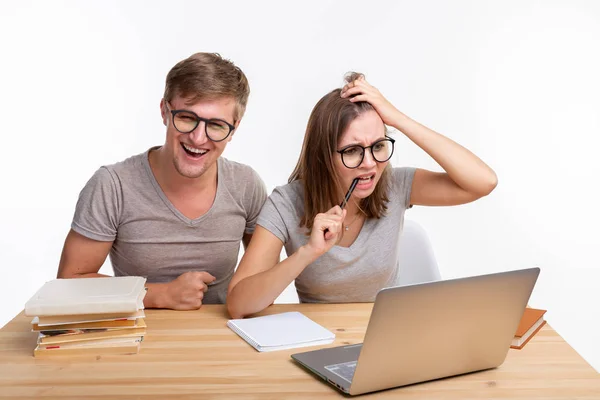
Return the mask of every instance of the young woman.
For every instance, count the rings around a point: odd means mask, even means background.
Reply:
[[[398,278],[398,243],[402,230],[405,210],[414,205],[439,206],[465,204],[487,195],[497,186],[497,177],[493,170],[467,149],[411,119],[395,108],[361,74],[353,73],[346,78],[346,85],[327,94],[316,104],[309,119],[300,158],[288,184],[275,189],[263,207],[252,239],[229,286],[227,305],[231,318],[241,318],[260,311],[270,305],[293,280],[301,302],[372,302],[380,289],[394,285]],[[412,168],[391,168],[389,162],[394,150],[394,139],[387,136],[385,125],[394,127],[427,153],[444,169],[444,173]],[[360,178],[345,208],[339,207],[354,178]],[[286,248],[287,258],[279,263],[282,245]]]

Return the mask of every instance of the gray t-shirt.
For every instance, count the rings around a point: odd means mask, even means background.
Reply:
[[[327,302],[332,303],[355,302],[372,302],[380,289],[394,285],[398,278],[398,244],[403,227],[405,210],[409,207],[410,195],[415,168],[392,168],[392,173],[387,214],[379,219],[371,218],[366,220],[355,242],[349,248],[336,246],[304,269],[294,282],[301,302]],[[300,247],[308,242],[307,228],[298,226],[304,212],[303,194],[304,190],[300,180],[275,188],[267,200],[260,214],[257,223],[278,237],[284,244],[287,255],[291,255]]]
[[[192,220],[180,213],[168,199],[160,187],[153,174],[148,161],[149,150],[118,163],[99,168],[80,193],[71,227],[74,231],[93,240],[114,242],[110,252],[110,259],[116,276],[133,275],[146,277],[149,283],[168,282],[188,271],[206,271],[216,277],[216,282],[206,292],[203,303],[225,303],[227,288],[237,263],[241,239],[244,233],[253,233],[256,221],[267,195],[264,183],[251,167],[219,157],[218,162],[218,180],[216,197],[210,209],[199,218]]]

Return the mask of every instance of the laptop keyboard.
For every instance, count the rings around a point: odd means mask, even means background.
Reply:
[[[325,369],[341,377],[350,383],[351,383],[356,368],[357,360],[348,362],[336,364],[325,366]]]

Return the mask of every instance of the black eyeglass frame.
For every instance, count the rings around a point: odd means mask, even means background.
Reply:
[[[174,128],[179,132],[184,134],[188,134],[195,130],[198,126],[200,122],[205,122],[205,134],[211,141],[216,142],[220,142],[226,140],[235,129],[235,126],[231,124],[224,120],[216,118],[209,119],[198,116],[195,112],[189,110],[181,109],[176,110],[170,110],[172,117],[172,123]],[[178,114],[183,112],[191,114],[196,117],[196,124],[193,129],[187,131],[183,131],[177,128],[175,121],[175,116]],[[208,123],[212,121],[217,121],[225,123],[228,127],[229,131],[226,136],[222,139],[218,140],[214,140],[208,133]]]
[[[335,151],[340,154],[342,162],[346,168],[352,169],[356,169],[361,165],[364,160],[364,157],[367,149],[369,149],[374,160],[379,163],[387,162],[392,156],[394,152],[394,147],[395,139],[388,136],[387,136],[373,143],[369,146],[365,147],[361,145],[357,144],[353,144],[346,146],[341,149]],[[345,163],[344,158],[344,151],[353,147],[358,147],[363,149],[362,154],[360,162],[354,167],[350,167]],[[378,144],[385,141],[391,142],[392,148],[389,157],[385,160],[381,161],[377,160],[373,152],[373,147]]]

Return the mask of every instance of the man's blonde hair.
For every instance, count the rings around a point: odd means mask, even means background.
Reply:
[[[184,98],[187,103],[194,103],[203,100],[211,100],[224,97],[231,97],[235,99],[236,105],[234,123],[241,119],[245,111],[250,91],[248,80],[242,70],[232,62],[223,58],[218,53],[196,53],[176,64],[167,75],[163,99],[168,102],[176,96]]]

